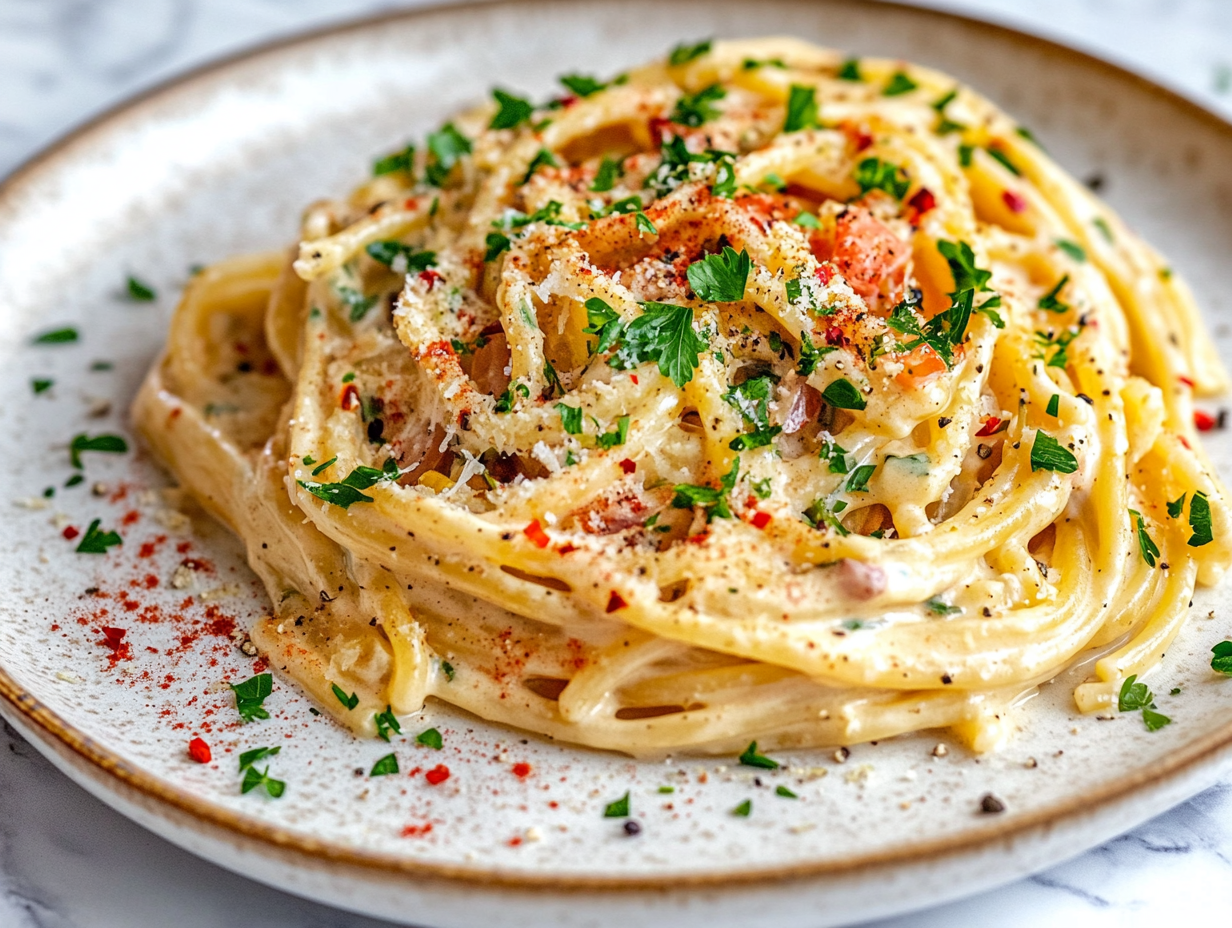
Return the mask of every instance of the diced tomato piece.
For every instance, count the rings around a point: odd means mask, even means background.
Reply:
[[[546,548],[550,543],[550,539],[544,530],[538,519],[531,521],[522,531],[537,547]]]
[[[605,611],[609,614],[628,607],[628,602],[616,591],[612,590],[610,594],[609,600]]]
[[[432,290],[438,281],[443,280],[443,275],[433,269],[429,268],[420,272],[418,276],[420,280],[426,282],[428,290]]]
[[[918,224],[921,216],[936,207],[936,197],[926,188],[921,188],[908,200],[906,217],[913,225]]]
[[[1002,421],[999,417],[991,416],[985,419],[983,427],[976,433],[977,437],[987,437],[997,433],[1001,429]]]
[[[631,474],[636,470],[637,464],[632,460],[627,458],[620,461],[619,465],[625,474]]]
[[[211,762],[212,758],[212,753],[208,744],[200,738],[195,738],[190,741],[188,748],[188,755],[195,761],[202,764],[207,764]]]
[[[424,777],[430,785],[436,786],[448,780],[451,774],[449,768],[445,765],[441,764],[426,772]]]
[[[755,528],[763,530],[769,525],[772,520],[772,516],[768,513],[763,511],[757,511],[753,516],[750,521]]]

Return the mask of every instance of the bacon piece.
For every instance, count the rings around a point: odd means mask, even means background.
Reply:
[[[884,569],[880,566],[849,558],[843,558],[838,562],[837,573],[840,586],[850,599],[865,601],[885,591],[887,584],[887,577]]]
[[[797,392],[782,427],[785,434],[794,434],[816,419],[821,410],[822,400],[820,392],[805,382]]]

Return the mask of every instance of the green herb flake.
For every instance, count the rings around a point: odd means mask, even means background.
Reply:
[[[1058,298],[1059,293],[1069,281],[1069,275],[1065,274],[1051,290],[1039,299],[1037,308],[1054,313],[1064,313],[1070,310],[1070,306]]]
[[[859,411],[864,410],[867,404],[865,399],[857,387],[845,378],[839,378],[826,386],[822,393],[822,398],[830,405],[837,408]]]
[[[674,66],[680,66],[688,63],[710,52],[712,47],[712,40],[707,39],[691,45],[686,43],[679,44],[673,48],[669,56],[669,65]]]
[[[560,415],[562,427],[566,433],[573,435],[583,434],[583,410],[579,407],[574,407],[562,402],[554,405]]]
[[[73,473],[65,482],[64,487],[69,488],[77,486],[84,482],[85,478],[81,473]]]
[[[1069,450],[1065,448],[1054,438],[1041,431],[1037,431],[1030,453],[1030,461],[1032,472],[1039,470],[1049,470],[1063,474],[1074,473],[1078,467],[1077,459]]]
[[[957,614],[963,611],[961,608],[946,603],[938,597],[933,597],[925,602],[925,606],[931,613],[942,616]]]
[[[239,758],[239,771],[243,771],[251,767],[258,761],[268,757],[277,755],[281,752],[281,747],[259,747],[242,753]]]
[[[958,153],[960,166],[966,168],[971,167],[974,149],[974,146],[966,144],[960,144],[958,148]]]
[[[374,777],[392,775],[399,773],[399,768],[396,755],[392,753],[381,758],[375,763],[370,772],[369,777]]]
[[[374,162],[372,172],[374,176],[380,176],[396,172],[404,172],[408,174],[413,174],[414,166],[415,146],[409,145],[404,149],[382,157]]]
[[[901,201],[909,188],[910,183],[903,169],[895,164],[874,157],[862,160],[857,166],[854,177],[859,186],[862,195],[874,189],[879,189]]]
[[[333,693],[340,703],[348,710],[354,710],[357,706],[359,702],[359,698],[357,694],[353,692],[348,696],[345,691],[335,683],[330,685]]]
[[[582,74],[567,74],[559,78],[560,83],[577,97],[586,98],[605,89],[608,85],[591,76]]]
[[[346,509],[353,504],[363,502],[374,502],[373,498],[361,492],[381,482],[397,480],[402,474],[393,458],[388,458],[381,469],[358,465],[341,482],[321,484],[311,481],[297,480],[297,484],[314,496],[326,502]],[[322,470],[334,463],[334,458],[313,471],[314,476]]]
[[[1059,406],[1060,398],[1059,394],[1054,394],[1050,399],[1046,409],[1046,414],[1052,417],[1058,417],[1059,413]]]
[[[263,787],[270,798],[279,798],[284,794],[286,786],[285,782],[268,776],[268,766],[264,771],[259,771],[254,767],[247,768],[241,786],[242,795]]]
[[[848,493],[860,493],[867,492],[867,485],[869,480],[874,473],[877,465],[871,463],[857,466],[850,474],[844,486],[844,491]]]
[[[442,661],[440,666],[443,673],[445,674],[447,682],[451,682],[454,680],[456,673],[455,669],[451,663],[447,661]]]
[[[782,131],[788,133],[818,127],[819,113],[816,98],[815,88],[800,85],[792,84],[790,88],[784,125]]]
[[[140,302],[150,302],[157,299],[157,295],[154,289],[137,278],[131,275],[126,278],[126,290],[128,298],[133,301]]]
[[[755,496],[760,500],[767,500],[772,494],[771,483],[771,479],[768,477],[758,480],[750,481],[751,488]]]
[[[511,129],[530,121],[533,112],[533,108],[528,100],[510,94],[500,89],[494,89],[491,94],[500,107],[489,123],[489,129]]]
[[[70,461],[73,467],[79,469],[83,467],[80,456],[84,452],[124,453],[128,451],[128,445],[125,439],[118,435],[106,434],[90,437],[83,433],[75,436],[71,441],[69,448]]]
[[[836,75],[839,80],[857,82],[863,80],[859,66],[859,59],[853,58],[849,58],[842,63]]]
[[[1087,260],[1086,251],[1078,243],[1065,239],[1056,239],[1055,243],[1062,251],[1075,261],[1081,263]]]
[[[726,91],[721,85],[714,83],[693,94],[684,94],[677,101],[669,117],[671,122],[690,127],[694,129],[722,114],[715,104],[726,97]]]
[[[1113,244],[1115,240],[1110,226],[1106,220],[1102,217],[1096,217],[1091,223],[1097,228],[1108,243]]]
[[[630,816],[630,794],[627,790],[624,795],[616,800],[606,804],[603,814],[605,818],[621,818]]]
[[[401,735],[402,731],[399,721],[393,713],[391,707],[387,705],[386,711],[380,713],[374,714],[373,720],[376,727],[378,736],[388,743],[390,740],[390,733]]]
[[[54,380],[42,378],[35,378],[31,380],[31,386],[32,392],[36,395],[42,394],[50,389],[54,384]]]
[[[1142,713],[1143,720],[1148,731],[1154,732],[1171,723],[1172,720],[1168,717],[1155,711],[1150,708],[1143,708]]]
[[[1001,149],[997,147],[987,147],[985,150],[989,155],[1013,175],[1020,176],[1022,171],[1012,162],[1007,154]]]
[[[635,224],[639,233],[658,235],[657,229],[651,220],[640,209],[635,213]]]
[[[745,766],[771,770],[780,768],[780,763],[758,752],[756,741],[752,741],[745,750],[739,757],[739,763]]]
[[[596,442],[599,447],[607,450],[625,444],[628,435],[630,420],[629,415],[619,417],[616,430],[596,436]]]
[[[691,308],[672,304],[646,302],[641,304],[643,312],[624,327],[616,320],[603,324],[597,351],[618,341],[619,347],[607,363],[617,370],[628,370],[645,361],[656,361],[661,373],[672,380],[678,388],[683,388],[692,378],[702,353],[708,346],[693,328],[694,313]],[[591,300],[587,304],[589,316]]]
[[[237,685],[227,682],[235,697],[236,708],[244,723],[249,723],[257,719],[269,719],[269,714],[263,705],[264,700],[272,693],[272,675],[268,673],[260,673]]]
[[[489,232],[485,238],[486,249],[484,257],[484,262],[489,263],[493,261],[502,253],[510,248],[511,242],[509,237],[499,232]]]
[[[333,465],[337,460],[337,455],[320,464],[313,469],[312,476],[317,476]],[[306,459],[305,459],[304,463],[308,464],[315,463]]]
[[[524,184],[528,183],[533,175],[542,167],[559,167],[559,163],[551,152],[545,148],[540,148],[529,164],[527,169],[520,183]]]
[[[404,256],[406,264],[403,273],[416,273],[424,271],[437,263],[436,253],[432,251],[420,251],[411,246],[392,240],[379,240],[368,244],[365,249],[366,253],[379,263],[392,267],[399,256]]]
[[[344,285],[335,287],[335,291],[340,300],[349,310],[349,320],[354,324],[360,322],[375,305],[377,301],[377,296],[366,297],[360,290]]]
[[[737,817],[749,817],[752,810],[752,802],[750,799],[746,799],[734,808],[732,809],[730,814]]]
[[[820,223],[817,217],[813,214],[807,211],[802,211],[791,221],[802,227],[812,229],[820,229]]]
[[[455,164],[472,150],[471,142],[457,130],[453,123],[448,123],[436,132],[429,134],[427,138],[429,153],[425,174],[428,183],[437,187],[444,187]]]
[[[670,785],[658,786],[657,792],[661,794],[675,794],[675,787]]]
[[[1118,695],[1118,708],[1120,712],[1133,711],[1154,705],[1154,696],[1144,683],[1137,682],[1137,675],[1132,675],[1125,679]]]
[[[622,161],[604,157],[599,166],[594,180],[589,189],[594,192],[607,192],[613,189],[618,178],[622,172]]]
[[[1213,671],[1225,675],[1232,676],[1232,641],[1225,640],[1217,643],[1212,649],[1212,658],[1210,664]]]
[[[794,799],[799,799],[798,795],[787,787],[782,785],[778,785],[775,790],[775,795],[783,798]]]
[[[700,299],[712,302],[730,302],[743,300],[752,262],[746,249],[738,253],[729,246],[725,246],[720,255],[708,255],[699,261],[691,263],[686,272],[691,287]]]
[[[898,71],[892,76],[890,80],[882,91],[882,96],[895,96],[907,93],[918,88],[918,84],[913,80],[903,71]]]
[[[1191,547],[1201,547],[1213,541],[1212,516],[1208,498],[1202,491],[1195,491],[1190,501],[1189,514],[1189,524],[1193,533],[1186,543]]]
[[[76,549],[76,553],[105,554],[109,547],[122,545],[122,538],[114,531],[103,531],[99,528],[101,520],[95,518],[90,524]]]
[[[1129,513],[1136,526],[1136,531],[1140,553],[1144,561],[1151,567],[1155,567],[1157,559],[1160,555],[1160,550],[1147,531],[1144,518],[1139,511],[1130,508]]]
[[[79,331],[74,327],[69,326],[47,331],[33,338],[32,344],[59,344],[74,343],[79,340]]]
[[[688,484],[676,484],[673,488],[675,494],[671,502],[672,508],[689,509],[699,506],[705,510],[708,522],[716,518],[732,518],[727,498],[734,487],[739,473],[740,459],[737,455],[733,460],[731,468],[721,479],[719,487],[703,486]]]
[[[439,730],[436,727],[425,730],[416,737],[416,742],[429,748],[437,750],[441,750],[443,746],[443,739]]]

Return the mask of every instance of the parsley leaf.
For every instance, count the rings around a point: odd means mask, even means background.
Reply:
[[[744,419],[759,428],[767,428],[769,424],[769,414],[768,405],[775,378],[767,374],[747,380],[743,383],[729,388],[723,395],[724,401],[739,411]]]
[[[589,189],[594,192],[606,192],[612,190],[618,177],[623,173],[622,160],[615,160],[605,157],[601,161],[594,180]]]
[[[489,124],[489,129],[506,129],[515,128],[531,119],[533,108],[527,100],[510,94],[499,89],[493,89],[492,94],[499,105],[498,111],[493,117]]]
[[[1166,503],[1168,515],[1172,518],[1176,518],[1180,516],[1184,509],[1186,494],[1182,494],[1177,500],[1171,501]]]
[[[1070,306],[1058,299],[1058,295],[1061,290],[1069,281],[1069,275],[1065,274],[1051,290],[1039,299],[1038,304],[1038,308],[1055,313],[1063,313],[1069,311]]]
[[[866,400],[857,387],[845,378],[839,378],[828,385],[822,392],[822,397],[829,405],[838,408],[860,411],[866,408]]]
[[[259,771],[254,767],[248,767],[241,785],[241,794],[246,794],[255,789],[263,787],[271,798],[279,798],[284,794],[286,785],[284,781],[278,780],[268,776],[268,767],[263,771]]]
[[[814,87],[791,84],[784,125],[782,131],[786,133],[817,127],[819,116]]]
[[[525,383],[517,382],[511,383],[497,399],[494,407],[494,411],[501,414],[511,412],[517,403],[517,397],[529,398],[529,388]]]
[[[1148,533],[1143,516],[1138,510],[1128,510],[1132,520],[1136,523],[1136,531],[1140,553],[1144,561],[1151,567],[1156,567],[1156,560],[1160,554],[1160,550]]]
[[[1207,496],[1201,491],[1195,491],[1190,501],[1189,516],[1189,524],[1193,533],[1186,543],[1191,547],[1201,547],[1213,541],[1211,510]]]
[[[617,818],[628,817],[630,814],[630,794],[627,790],[624,795],[616,800],[606,804],[604,811],[604,817],[609,818]]]
[[[90,524],[76,549],[77,553],[105,554],[109,547],[122,545],[122,538],[114,531],[101,531],[99,527],[101,519],[94,519]]]
[[[617,427],[614,431],[597,435],[596,440],[599,447],[606,450],[624,444],[627,439],[630,421],[630,417],[626,415],[619,418]]]
[[[372,487],[379,482],[397,480],[401,473],[394,458],[388,458],[381,469],[358,465],[341,482],[321,484],[311,481],[297,480],[297,484],[318,498],[346,509],[352,504],[360,502],[373,502],[373,498],[361,492]],[[333,459],[312,472],[315,474],[332,464]]]
[[[1135,710],[1153,705],[1154,697],[1146,685],[1137,681],[1137,675],[1132,675],[1125,679],[1119,692],[1118,701],[1118,709],[1122,712]]]
[[[243,771],[249,768],[255,763],[263,758],[276,755],[280,753],[281,747],[259,747],[242,753],[239,758],[239,771]]]
[[[417,743],[436,750],[441,750],[443,746],[443,739],[439,730],[435,727],[427,730],[419,734],[416,738]]]
[[[710,189],[711,194],[716,197],[730,199],[734,197],[737,185],[734,165],[735,155],[728,152],[715,152],[713,160],[715,164],[715,180]]]
[[[673,487],[675,495],[671,502],[672,508],[687,509],[700,506],[705,509],[708,522],[716,518],[732,518],[732,514],[728,505],[727,496],[733,489],[739,472],[740,460],[738,456],[733,459],[732,469],[721,479],[719,488],[687,484],[678,484]]]
[[[591,76],[582,74],[569,74],[559,77],[559,82],[575,95],[582,98],[588,97],[606,88],[608,85]]]
[[[797,368],[797,373],[804,377],[810,376],[815,370],[817,365],[824,356],[836,350],[837,346],[822,345],[818,346],[814,345],[808,332],[801,332],[800,358]]]
[[[1060,394],[1053,394],[1046,408],[1046,414],[1052,417],[1058,417],[1059,413]]]
[[[141,302],[147,302],[154,301],[157,297],[156,292],[149,286],[133,276],[128,276],[126,283],[127,295],[131,300]]]
[[[1212,649],[1213,656],[1210,665],[1215,672],[1232,676],[1232,641],[1220,641]]]
[[[729,448],[738,451],[752,450],[770,445],[773,441],[782,431],[782,427],[777,425],[739,435],[729,442]]]
[[[492,225],[506,231],[522,228],[536,222],[543,222],[548,225],[560,226],[574,230],[581,230],[586,228],[586,222],[570,222],[560,218],[560,214],[563,204],[557,200],[552,200],[542,208],[529,215],[512,210],[501,218],[493,221]]]
[[[752,262],[746,249],[738,253],[729,246],[725,246],[721,255],[709,255],[689,265],[686,273],[691,287],[700,299],[712,302],[729,302],[743,300]]]
[[[486,248],[484,259],[485,263],[493,261],[502,253],[510,248],[511,240],[505,235],[499,232],[491,232],[487,234],[485,242]]]
[[[1076,458],[1069,450],[1065,448],[1054,438],[1041,431],[1037,431],[1030,453],[1030,462],[1032,471],[1043,470],[1049,470],[1064,474],[1074,473],[1078,466]]]
[[[992,272],[976,267],[974,251],[966,242],[956,243],[942,239],[937,244],[938,250],[946,259],[954,279],[955,289],[950,294],[951,298],[966,290],[990,291],[989,282]]]
[[[818,498],[802,513],[807,523],[814,528],[819,528],[823,525],[827,525],[838,535],[844,537],[850,535],[850,531],[839,521],[838,514],[847,508],[847,504],[839,499],[831,507],[825,498]]]
[[[775,791],[775,795],[783,798],[794,799],[798,799],[798,795],[796,794],[787,787],[782,785],[777,785]]]
[[[745,750],[739,757],[739,763],[746,766],[772,770],[780,768],[780,763],[758,752],[756,741],[752,741]]]
[[[381,713],[374,714],[373,721],[377,728],[377,735],[388,743],[390,740],[390,732],[400,735],[402,732],[400,724],[396,717],[392,712],[391,707],[387,706],[386,710]]]
[[[47,391],[54,385],[54,380],[47,378],[35,378],[31,380],[31,388],[34,394],[38,395]]]
[[[910,183],[903,169],[895,164],[883,161],[879,158],[873,157],[862,160],[857,167],[854,176],[860,187],[861,194],[865,194],[874,189],[880,189],[901,201],[909,188]]]
[[[694,312],[689,307],[653,302],[641,303],[644,312],[613,336],[619,338],[619,348],[608,363],[616,369],[627,370],[644,361],[652,360],[657,362],[661,373],[681,388],[691,380],[701,353],[708,345],[693,329]],[[608,331],[604,324],[601,342]]]
[[[413,175],[415,150],[414,145],[409,145],[404,149],[385,156],[377,160],[373,165],[372,171],[374,176],[379,176],[400,171]]]
[[[1020,176],[1022,171],[1013,163],[1005,152],[999,148],[995,147],[986,147],[987,153],[997,161],[1011,173],[1016,176]]]
[[[802,210],[791,222],[805,228],[814,229],[820,229],[820,222],[816,216],[808,211]]]
[[[349,286],[341,285],[334,288],[343,305],[349,308],[349,318],[352,323],[357,323],[361,321],[375,304],[377,300],[377,296],[367,297],[360,291]]]
[[[345,691],[335,683],[330,685],[333,693],[340,703],[348,710],[354,710],[357,706],[359,702],[359,698],[357,694],[353,692],[348,696]]]
[[[669,58],[669,65],[678,66],[689,63],[697,58],[710,52],[712,45],[712,40],[707,39],[692,45],[685,43],[679,44],[672,49]]]
[[[1143,708],[1142,713],[1143,720],[1148,731],[1154,732],[1171,723],[1171,719],[1149,708]]]
[[[673,123],[695,128],[720,115],[720,111],[714,104],[726,97],[726,91],[720,84],[714,83],[693,94],[686,94],[679,97],[669,118]]]
[[[426,181],[433,186],[441,187],[445,185],[454,166],[463,156],[472,152],[471,141],[461,134],[452,123],[448,123],[439,130],[428,135],[427,141],[429,156],[425,171]]]
[[[931,613],[942,616],[961,613],[962,609],[944,602],[938,597],[934,597],[927,600],[924,604]]]
[[[1072,259],[1080,263],[1085,262],[1087,257],[1085,251],[1078,243],[1065,239],[1056,239],[1055,244]]]
[[[651,220],[640,209],[636,212],[635,223],[637,230],[641,233],[656,235],[658,234],[657,229]]]
[[[128,445],[125,439],[119,435],[109,434],[103,434],[91,438],[83,433],[75,436],[71,441],[69,449],[70,461],[73,467],[79,469],[83,467],[80,457],[81,453],[87,451],[113,453],[124,453],[128,451]]]
[[[903,71],[898,71],[891,78],[885,87],[882,92],[882,96],[894,96],[903,94],[911,91],[917,89],[918,84],[914,81]]]
[[[851,473],[844,487],[845,492],[851,493],[860,492],[867,492],[867,485],[868,481],[876,470],[876,464],[863,464],[856,467]]]
[[[521,180],[521,184],[525,184],[529,182],[532,176],[542,167],[559,167],[559,164],[551,152],[545,148],[540,148],[529,164],[526,172]]]
[[[69,326],[44,332],[37,336],[32,341],[33,344],[55,344],[72,343],[79,340],[79,335],[78,330],[74,327]]]
[[[263,705],[264,700],[272,693],[272,675],[268,673],[260,673],[237,685],[227,682],[235,695],[236,709],[244,722],[249,723],[256,719],[269,719],[269,714]]]
[[[397,774],[399,770],[397,759],[395,754],[391,753],[381,758],[375,763],[370,772],[369,777],[375,777]]]
[[[574,407],[562,402],[555,405],[560,415],[562,427],[566,433],[573,435],[583,434],[583,410],[579,407]]]
[[[822,442],[819,457],[827,461],[829,473],[844,474],[849,472],[850,466],[846,458],[848,451],[832,440],[827,439]]]
[[[850,81],[859,81],[863,80],[859,68],[859,60],[855,58],[850,58],[843,62],[838,71],[836,77],[841,80]]]
[[[392,266],[401,255],[406,259],[405,273],[413,273],[420,272],[436,264],[437,257],[434,251],[419,251],[412,246],[391,240],[379,240],[369,243],[366,247],[365,252],[376,261],[387,266]]]
[[[738,817],[747,817],[751,814],[752,808],[752,802],[750,799],[746,799],[734,808],[731,812],[732,815]]]

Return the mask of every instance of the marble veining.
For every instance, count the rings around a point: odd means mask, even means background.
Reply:
[[[151,925],[202,928],[261,925],[276,928],[366,928],[386,924],[294,898],[201,861],[130,823],[66,779],[6,725],[0,731],[0,928],[102,928]],[[0,176],[68,128],[134,92],[218,55],[313,26],[398,5],[384,0],[0,0]],[[876,923],[876,928],[1059,925],[1110,926],[1226,924],[1232,905],[1232,785],[1232,779],[1105,845],[1024,881],[930,910]],[[1232,117],[1232,3],[1216,0],[931,0],[928,4],[993,19],[1070,42],[1138,69]]]

